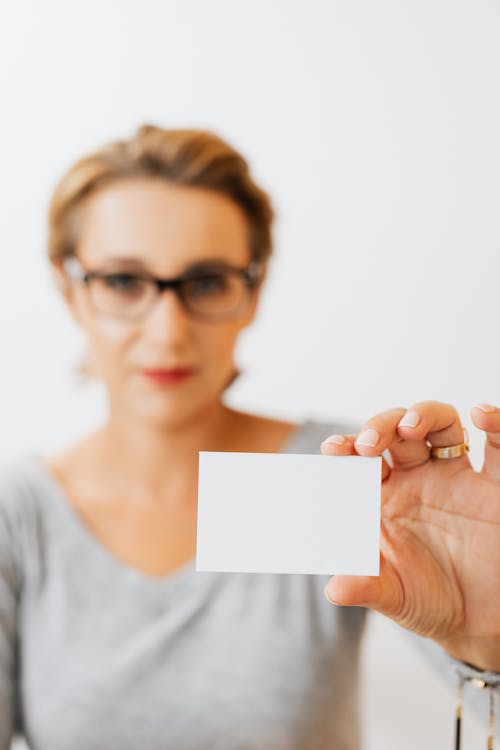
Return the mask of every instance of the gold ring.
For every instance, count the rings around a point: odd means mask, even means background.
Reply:
[[[444,459],[449,459],[459,457],[466,454],[469,450],[469,441],[467,429],[463,427],[464,437],[464,442],[456,445],[441,447],[435,447],[427,440],[427,444],[431,449],[430,453],[433,458]]]

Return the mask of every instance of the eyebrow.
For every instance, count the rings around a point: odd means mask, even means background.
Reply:
[[[145,264],[141,258],[132,256],[109,256],[101,266],[102,270],[113,270],[116,268],[133,271],[147,273],[148,275],[155,276],[151,269]],[[235,267],[225,259],[218,257],[208,258],[187,264],[178,275],[183,275],[187,273],[200,272],[210,270],[215,268],[220,269]]]
[[[97,260],[96,264],[102,268],[115,267],[132,268],[142,270],[148,270],[142,259],[138,257],[128,256],[120,256],[109,256],[100,263]]]

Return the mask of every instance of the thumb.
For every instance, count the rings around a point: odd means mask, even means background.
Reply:
[[[404,598],[400,580],[392,566],[382,557],[380,563],[380,576],[359,576],[335,575],[327,584],[324,590],[325,597],[332,603],[344,606],[357,606],[368,607],[394,619],[402,612]]]
[[[472,408],[471,413],[471,417],[475,426],[486,433],[486,440],[482,473],[496,481],[500,481],[500,409],[494,406],[487,404],[479,404]]]

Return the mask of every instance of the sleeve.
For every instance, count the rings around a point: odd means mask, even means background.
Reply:
[[[473,710],[485,727],[485,737],[488,730],[491,704],[494,708],[494,718],[496,734],[500,736],[500,673],[480,671],[452,657],[443,649],[429,638],[424,638],[409,632],[405,631],[416,649],[421,653],[422,657],[429,661],[445,681],[457,690],[457,704],[459,695],[459,688],[462,688],[464,707]]]
[[[9,750],[15,729],[16,701],[17,639],[17,617],[19,593],[19,585],[18,566],[15,559],[13,544],[12,524],[9,520],[8,515],[0,497],[0,750]]]

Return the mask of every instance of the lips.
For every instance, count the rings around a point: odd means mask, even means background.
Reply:
[[[153,369],[146,369],[142,370],[142,374],[148,379],[159,383],[169,384],[180,383],[195,374],[195,368],[171,368],[167,369],[163,368],[157,368]]]

